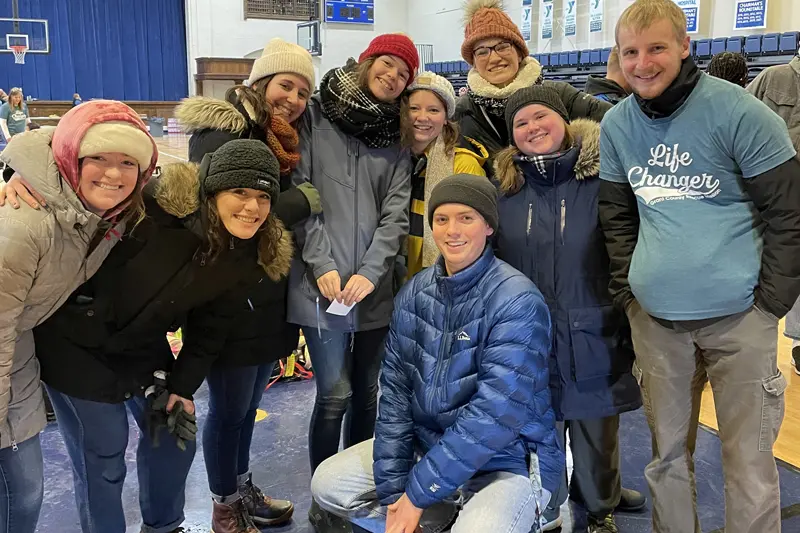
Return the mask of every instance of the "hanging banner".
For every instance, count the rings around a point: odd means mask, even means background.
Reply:
[[[768,0],[736,0],[735,5],[735,11],[734,30],[757,29],[762,29],[766,28]]]
[[[603,11],[604,11],[603,0],[589,0],[590,8],[589,17],[590,33],[602,32],[603,28],[603,20],[604,16]]]
[[[523,0],[522,9],[522,16],[521,31],[523,38],[526,42],[531,41],[531,28],[532,6],[532,0]]]
[[[564,0],[564,20],[563,24],[564,28],[564,37],[576,36],[577,5],[577,0]]]
[[[541,39],[545,40],[553,38],[553,0],[542,0],[541,4],[539,25],[541,29]]]
[[[698,33],[698,24],[700,4],[700,0],[673,0],[683,11],[686,17],[687,23],[687,34]]]

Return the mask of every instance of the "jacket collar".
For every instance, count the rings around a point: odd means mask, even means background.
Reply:
[[[697,85],[703,74],[694,62],[690,54],[683,62],[678,75],[669,87],[660,95],[652,99],[644,99],[634,93],[634,97],[642,112],[650,119],[657,119],[669,117],[679,109],[687,100]]]
[[[800,56],[795,56],[790,62],[789,64],[794,71],[799,75],[800,75]]]
[[[53,213],[59,224],[70,232],[78,229],[91,237],[101,222],[101,218],[87,209],[69,184],[60,175],[51,147],[55,127],[42,127],[19,136],[3,150],[0,160],[24,177],[38,193],[44,197],[47,203],[46,210]]]
[[[444,257],[440,256],[435,265],[435,278],[438,286],[447,296],[456,297],[468,292],[477,284],[478,284],[494,261],[494,255],[491,244],[487,240],[487,244],[481,256],[471,265],[465,269],[451,276],[448,276],[444,261]]]

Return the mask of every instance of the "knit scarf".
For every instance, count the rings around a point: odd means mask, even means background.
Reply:
[[[400,138],[400,102],[385,103],[378,100],[369,92],[361,88],[358,83],[357,64],[352,57],[343,68],[332,69],[321,79],[320,92],[323,114],[346,134],[356,137],[371,148],[385,148],[398,143]]]
[[[511,83],[503,87],[497,87],[483,78],[475,68],[471,68],[467,78],[469,98],[477,105],[485,109],[489,114],[499,117],[504,117],[507,98],[520,89],[542,83],[542,69],[538,62],[529,57],[522,61],[516,77]]]
[[[448,154],[446,151],[445,142],[441,134],[429,149],[427,156],[427,167],[425,173],[425,181],[424,204],[427,208],[433,188],[443,179],[454,174],[454,163],[455,155],[454,150]],[[431,266],[435,263],[439,256],[439,251],[433,238],[432,231],[430,225],[425,222],[422,251],[422,264],[423,268]]]
[[[300,161],[300,155],[297,150],[299,142],[297,131],[284,119],[273,115],[270,128],[267,132],[267,145],[276,157],[279,163],[280,173],[283,176],[290,174]]]

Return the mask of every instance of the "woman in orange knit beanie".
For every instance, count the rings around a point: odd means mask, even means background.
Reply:
[[[566,82],[543,81],[542,67],[534,58],[530,57],[527,45],[519,29],[505,12],[502,0],[468,0],[465,6],[465,29],[461,52],[463,59],[472,66],[467,79],[469,92],[459,100],[456,116],[463,134],[480,142],[493,154],[509,145],[509,138],[504,119],[506,99],[519,89],[542,83],[551,86],[557,90],[572,119],[587,118],[598,121],[611,106],[575,89]]]

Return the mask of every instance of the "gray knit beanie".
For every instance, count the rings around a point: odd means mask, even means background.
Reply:
[[[542,105],[551,109],[561,116],[568,125],[570,122],[569,114],[561,98],[556,90],[543,85],[535,85],[523,88],[515,92],[508,98],[506,106],[505,117],[509,135],[513,138],[513,121],[516,114],[523,108],[529,105],[536,104]]]
[[[236,139],[226,143],[212,153],[204,156],[200,170],[200,178],[205,194],[210,197],[221,191],[237,188],[249,188],[263,191],[268,193],[273,204],[277,199],[280,191],[279,172],[279,164],[275,156],[262,141],[251,139]]]
[[[465,205],[476,210],[496,232],[499,226],[499,218],[497,202],[497,189],[487,177],[468,174],[457,174],[441,180],[434,188],[428,202],[428,222],[432,228],[434,211],[441,205],[453,203]]]

